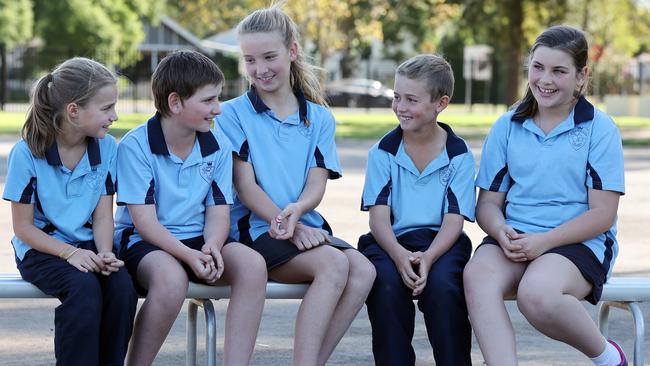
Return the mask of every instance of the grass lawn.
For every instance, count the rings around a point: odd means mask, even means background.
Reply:
[[[337,137],[364,139],[377,139],[398,124],[396,118],[390,109],[356,110],[334,108],[333,112],[337,122]],[[463,106],[453,105],[440,115],[440,121],[447,123],[459,131],[459,135],[469,139],[482,139],[489,128],[503,110],[490,107],[476,107],[473,113],[467,112]],[[0,135],[19,135],[26,114],[15,112],[0,112]],[[115,136],[122,136],[129,130],[147,120],[151,116],[147,114],[129,114],[121,113],[118,121],[113,124],[110,132]],[[639,129],[650,130],[650,118],[636,117],[614,117],[615,121],[621,130],[634,130]],[[650,137],[646,134],[638,138],[630,138],[624,139],[624,144],[629,145],[650,146]]]

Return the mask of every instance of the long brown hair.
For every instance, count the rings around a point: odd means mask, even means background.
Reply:
[[[30,105],[26,119],[21,132],[23,138],[29,147],[33,155],[37,157],[43,157],[47,149],[54,143],[56,134],[60,133],[62,120],[67,117],[65,113],[66,106],[70,103],[75,103],[83,107],[104,86],[116,84],[117,80],[116,76],[102,64],[88,58],[75,57],[64,62],[58,66],[50,73],[42,77],[36,82],[32,92]]]
[[[290,73],[290,82],[292,89],[302,91],[306,98],[317,104],[327,106],[318,78],[315,67],[308,63],[299,41],[299,34],[295,22],[281,9],[282,3],[275,3],[268,8],[258,9],[246,17],[237,25],[237,34],[261,33],[262,32],[267,33],[277,31],[283,38],[284,45],[289,49],[294,41],[297,45],[297,56],[295,61],[291,62]]]
[[[588,43],[583,32],[578,29],[568,26],[561,25],[548,28],[538,36],[530,51],[530,58],[537,48],[542,46],[563,51],[572,57],[575,66],[578,71],[582,70],[587,64],[588,56]],[[513,119],[524,119],[534,116],[538,109],[537,102],[532,93],[530,85],[528,85],[524,96],[514,107],[522,106],[513,114]],[[585,89],[586,82],[575,93],[576,97],[582,95]]]

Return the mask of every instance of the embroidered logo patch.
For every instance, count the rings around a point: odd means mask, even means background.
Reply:
[[[93,169],[92,171],[87,174],[86,173],[85,180],[86,184],[93,190],[91,191],[97,191],[101,186],[102,180],[101,178],[106,176],[105,171],[101,170]]]
[[[200,174],[205,181],[209,183],[212,182],[214,174],[215,167],[214,162],[210,161],[209,162],[205,162],[201,164],[201,166],[199,170]]]
[[[312,124],[307,125],[306,126],[304,122],[301,122],[298,127],[298,132],[306,138],[309,139],[311,135],[312,131]]]
[[[586,144],[587,140],[587,131],[582,127],[575,127],[569,134],[569,142],[575,151],[580,149]]]
[[[451,176],[452,176],[455,171],[455,168],[451,164],[446,167],[442,168],[439,174],[440,181],[441,185],[446,186],[447,186]]]

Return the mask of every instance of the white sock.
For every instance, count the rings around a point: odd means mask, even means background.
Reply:
[[[621,357],[617,349],[608,341],[606,341],[606,346],[604,351],[598,356],[591,359],[595,366],[615,366],[619,365],[622,361]]]

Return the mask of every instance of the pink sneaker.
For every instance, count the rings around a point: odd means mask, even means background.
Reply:
[[[620,346],[617,343],[610,339],[606,340],[615,347],[620,355],[621,361],[617,366],[628,366],[628,364],[624,353]]]

